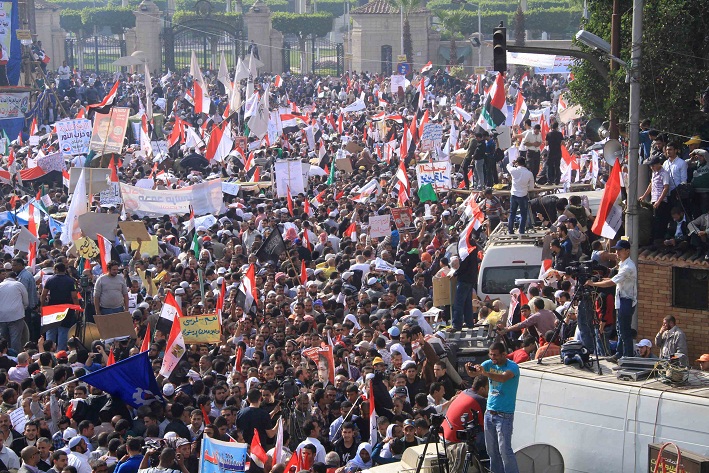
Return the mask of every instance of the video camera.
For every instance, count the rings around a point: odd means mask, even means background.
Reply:
[[[468,420],[470,414],[466,413],[461,416],[461,421],[463,424],[463,430],[456,430],[456,438],[461,441],[474,442],[478,434],[482,432],[482,429],[479,423],[478,419],[479,411],[473,411],[472,420]]]
[[[576,279],[579,285],[583,286],[589,280],[596,282],[601,279],[594,275],[594,273],[597,269],[598,263],[594,261],[585,261],[583,262],[577,262],[570,265],[565,268],[565,273]]]

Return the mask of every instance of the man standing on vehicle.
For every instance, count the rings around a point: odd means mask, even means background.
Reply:
[[[474,372],[469,374],[486,376],[489,380],[489,392],[487,400],[487,408],[484,419],[484,426],[486,450],[490,458],[490,468],[493,473],[518,473],[519,471],[515,455],[511,445],[516,398],[520,375],[519,367],[516,363],[507,359],[505,345],[500,342],[495,342],[489,348],[489,360],[474,366]]]
[[[635,264],[630,258],[630,242],[626,240],[619,240],[613,248],[617,250],[619,261],[617,274],[611,278],[607,278],[597,282],[587,281],[586,285],[602,288],[616,286],[615,304],[617,311],[617,320],[618,342],[616,354],[606,359],[617,364],[619,357],[634,357],[634,347],[631,323],[637,299],[637,270]]]
[[[508,222],[508,234],[514,234],[514,226],[517,210],[520,209],[521,219],[519,229],[519,234],[524,234],[526,229],[526,225],[529,206],[529,192],[533,190],[535,184],[534,177],[530,171],[526,168],[526,162],[525,158],[518,158],[515,162],[507,165],[507,169],[511,176],[512,180],[510,202],[510,212]]]

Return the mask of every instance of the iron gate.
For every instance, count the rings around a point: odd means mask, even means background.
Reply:
[[[65,57],[68,66],[72,68],[77,67],[82,70],[93,70],[96,72],[115,72],[121,69],[120,66],[113,66],[112,63],[121,57],[127,55],[126,48],[126,41],[115,36],[96,35],[83,38],[67,38],[65,41]]]
[[[247,48],[246,36],[241,23],[232,23],[213,18],[200,18],[184,22],[163,30],[162,36],[163,48],[163,62],[167,68],[178,71],[189,68],[190,64],[192,51],[195,51],[201,69],[218,69],[221,55],[223,51],[229,69],[235,67],[239,56],[244,56]]]
[[[392,75],[393,62],[392,57],[392,47],[389,45],[382,45],[381,48],[381,71],[383,76],[387,77]]]
[[[341,76],[344,72],[344,48],[342,43],[335,43],[323,38],[308,38],[303,45],[296,37],[287,36],[284,40],[283,51],[283,71],[298,74],[334,75]]]

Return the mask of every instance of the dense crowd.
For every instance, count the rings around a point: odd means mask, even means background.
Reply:
[[[563,106],[564,76],[508,75],[503,82],[509,104],[523,94],[528,112],[513,119],[512,147],[502,150],[497,134],[477,121],[485,107],[485,91],[495,84],[494,76],[458,78],[433,70],[392,94],[389,77],[356,72],[342,77],[284,76],[280,88],[272,75],[258,75],[249,88],[270,95],[270,103],[315,129],[319,140],[314,148],[300,130],[280,135],[274,143],[250,138],[247,149],[234,151],[218,161],[205,159],[209,132],[226,120],[232,120],[234,136],[243,134],[244,112],[229,113],[229,91],[216,71],[205,71],[211,102],[209,113],[195,114],[190,75],[174,73],[152,78],[152,95],[146,98],[143,74],[122,75],[114,107],[130,107],[132,116],[144,114],[147,99],[153,104],[153,140],[166,146],[148,151],[131,131],[121,155],[80,155],[67,160],[67,167],[114,167],[118,181],[131,184],[153,178],[155,190],[172,190],[219,177],[245,183],[236,195],[224,194],[224,211],[205,225],[195,225],[194,215],[138,218],[114,204],[102,205],[97,194],[89,198],[90,211],[121,214],[121,220],[142,221],[150,235],[157,237],[157,249],[149,252],[118,230],[107,261],[82,259],[49,218],[62,220],[74,198],[60,182],[18,181],[17,176],[40,152],[47,154],[58,145],[51,125],[59,118],[94,115],[89,105],[99,104],[112,87],[115,77],[72,70],[65,64],[48,77],[52,94],[37,120],[46,133],[34,147],[16,140],[11,143],[14,170],[0,197],[7,210],[0,277],[0,471],[75,473],[196,472],[203,437],[252,444],[255,431],[269,457],[263,466],[252,460],[249,471],[284,472],[292,453],[298,452],[297,470],[352,472],[400,460],[404,449],[423,443],[438,415],[445,414],[443,436],[455,443],[463,414],[479,413],[477,448],[490,454],[493,471],[515,471],[508,458],[512,447],[499,445],[488,429],[512,428],[504,414],[514,413],[514,389],[490,365],[457,367],[449,333],[483,324],[499,329],[490,355],[495,366],[559,354],[561,339],[578,336],[574,300],[575,279],[563,271],[576,260],[594,260],[607,276],[619,259],[610,242],[591,233],[594,216],[583,198],[529,195],[539,185],[579,182],[602,188],[611,170],[585,135],[583,118],[559,124],[558,112]],[[509,308],[501,301],[480,301],[474,296],[484,244],[501,221],[500,232],[524,233],[528,216],[547,239],[553,267],[527,291],[525,304],[517,291]],[[664,161],[674,171],[682,147],[646,125],[652,181],[647,193],[657,211],[656,245],[676,250],[693,245],[706,253],[707,217],[691,241],[677,188],[690,178],[667,181]],[[77,378],[139,353],[145,346],[163,397],[136,409]],[[221,339],[217,344],[189,344],[178,366],[166,377],[160,374],[171,336],[161,314],[169,296],[185,316],[220,313]],[[423,119],[444,125],[439,160],[462,158],[454,167],[450,188],[430,197],[415,185],[414,161],[434,159],[416,148]],[[129,310],[134,324],[134,336],[111,341],[76,337],[72,330],[77,320]],[[297,158],[325,171],[309,177],[305,193],[279,198],[269,181],[274,181],[273,161]],[[625,327],[617,334],[613,286],[601,287],[599,311],[611,353],[636,348]],[[31,202],[43,206],[35,254],[13,249],[19,234],[11,214]],[[368,234],[370,218],[401,206],[413,210],[410,228],[391,223],[391,235],[372,239]],[[458,289],[453,306],[433,307],[433,279],[456,272]],[[82,305],[83,311],[70,309],[57,327],[45,332],[40,323],[41,308],[60,304]],[[695,138],[689,141],[695,179],[706,171],[706,153]],[[681,350],[673,321],[668,321],[655,343]],[[332,368],[303,353],[330,346]],[[259,252],[275,231],[284,244],[276,254]],[[281,418],[283,423],[281,463],[272,462]],[[562,172],[562,146],[578,165]],[[365,109],[346,114],[340,110],[361,99]],[[335,165],[335,157],[349,160],[352,171]],[[370,428],[370,402],[376,405],[375,429]],[[564,328],[557,332],[556,308],[564,315]],[[637,349],[644,353],[652,342],[643,339]],[[401,146],[402,136],[412,131],[408,147]],[[175,128],[188,126],[193,133],[175,133]],[[244,282],[253,267],[253,288]],[[501,419],[483,417],[486,407]],[[620,253],[629,251],[622,242],[613,247]],[[261,181],[249,182],[258,166]],[[497,191],[511,187],[511,200]],[[375,191],[361,196],[371,181]],[[422,97],[418,79],[426,82]]]

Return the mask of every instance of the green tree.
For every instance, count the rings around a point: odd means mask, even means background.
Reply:
[[[81,15],[81,11],[68,9],[63,9],[60,13],[60,27],[66,31],[74,33],[80,36],[83,26]]]
[[[82,10],[81,17],[84,31],[92,31],[96,28],[100,28],[109,26],[114,34],[119,34],[123,33],[125,29],[134,28],[136,23],[135,15],[130,8],[104,7],[102,8],[86,8]]]
[[[644,8],[644,24],[642,44],[642,60],[640,66],[641,98],[641,118],[651,118],[653,128],[686,136],[702,132],[709,134],[707,116],[700,111],[697,102],[702,91],[707,88],[707,78],[709,74],[709,44],[704,33],[709,26],[709,3],[704,0],[646,0]],[[611,86],[603,81],[591,65],[580,60],[573,68],[575,80],[570,83],[571,101],[582,106],[587,115],[605,117],[613,106],[621,121],[628,116],[628,86],[625,82],[625,72],[622,68],[611,76]],[[590,18],[583,28],[609,41],[612,7],[612,0],[598,0],[590,3]],[[632,0],[621,0],[621,58],[629,63],[632,14]]]
[[[326,36],[332,29],[332,25],[333,17],[331,13],[297,14],[292,13],[274,12],[272,16],[272,22],[273,28],[284,34],[288,34],[295,35],[298,39],[300,51],[301,67],[305,66],[306,62],[306,40],[309,38]]]
[[[461,39],[464,37],[461,33],[464,14],[463,10],[437,10],[436,15],[440,20],[444,30],[450,38],[450,50],[449,65],[458,65],[457,39]]]
[[[403,40],[404,54],[406,55],[408,64],[413,63],[413,46],[409,18],[410,14],[417,10],[421,5],[421,0],[389,0],[391,4],[400,9],[403,13]]]

